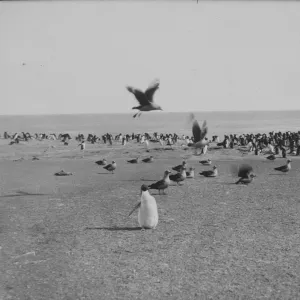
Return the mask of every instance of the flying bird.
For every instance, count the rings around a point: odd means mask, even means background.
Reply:
[[[208,140],[205,139],[206,134],[207,136],[208,129],[206,121],[206,119],[203,123],[202,128],[200,127],[198,122],[195,118],[194,114],[190,114],[190,120],[193,121],[192,131],[194,139],[193,143],[190,143],[188,146],[195,148],[196,152],[195,154],[197,155],[197,153],[198,149],[202,150],[208,143]]]
[[[126,86],[127,90],[133,94],[140,105],[132,108],[132,109],[136,109],[140,111],[134,115],[133,118],[137,117],[135,116],[140,116],[143,111],[163,110],[162,109],[162,108],[153,101],[153,98],[154,94],[159,87],[160,83],[158,79],[156,79],[151,83],[147,89],[143,92],[140,90],[130,86]]]
[[[247,164],[243,164],[238,167],[238,177],[240,177],[238,181],[234,184],[240,184],[238,183],[244,184],[248,184],[252,182],[254,177],[256,177],[256,176],[253,172],[253,167]]]
[[[141,187],[141,198],[140,200],[135,206],[129,214],[129,217],[138,207],[139,209],[138,216],[138,220],[139,224],[142,229],[155,229],[158,223],[158,211],[156,201],[154,197],[149,193],[149,189],[148,188],[144,183]]]
[[[159,191],[159,195],[160,193],[160,191],[163,190],[164,195],[165,193],[165,189],[167,189],[168,188],[170,184],[170,180],[169,175],[172,173],[168,170],[167,169],[164,173],[164,178],[148,186],[149,189],[155,189]]]
[[[291,161],[289,158],[287,161],[287,164],[279,167],[274,168],[274,170],[280,171],[286,173],[290,171],[291,169]]]

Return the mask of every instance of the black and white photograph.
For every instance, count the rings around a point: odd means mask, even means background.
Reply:
[[[300,1],[285,0],[13,0],[0,3],[0,300],[260,300],[300,300]]]

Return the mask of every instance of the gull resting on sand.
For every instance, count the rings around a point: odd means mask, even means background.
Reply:
[[[204,176],[207,177],[214,177],[218,176],[218,171],[216,165],[215,167],[214,165],[213,170],[209,170],[200,172],[199,174]]]

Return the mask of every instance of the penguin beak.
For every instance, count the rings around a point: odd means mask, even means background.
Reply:
[[[138,202],[129,214],[128,216],[130,216],[136,209],[140,207],[141,203],[142,202]]]

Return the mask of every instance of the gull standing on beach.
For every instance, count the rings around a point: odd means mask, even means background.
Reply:
[[[139,117],[143,111],[162,110],[162,108],[153,101],[153,96],[155,92],[159,87],[160,83],[158,79],[155,79],[149,86],[146,90],[147,91],[143,92],[140,90],[130,86],[126,86],[127,90],[133,94],[140,105],[132,108],[132,109],[136,109],[140,111],[133,116],[134,119],[137,115]]]
[[[290,171],[291,169],[291,161],[289,158],[287,161],[287,164],[279,167],[275,167],[274,170],[284,172],[282,173],[286,173]]]
[[[112,161],[112,163],[103,167],[105,169],[111,172],[113,173],[111,174],[114,174],[114,170],[115,170],[117,166],[115,161]]]
[[[170,180],[174,182],[175,182],[178,186],[179,182],[183,182],[186,178],[187,177],[186,172],[186,168],[187,167],[183,166],[180,171],[180,173],[174,174],[172,174],[169,176]]]
[[[148,188],[144,183],[141,187],[141,198],[140,200],[135,206],[129,214],[129,217],[138,207],[139,209],[138,216],[138,220],[139,224],[142,229],[155,229],[158,223],[158,211],[156,201],[154,197],[149,193],[149,189]]]
[[[170,184],[170,180],[169,175],[172,173],[168,170],[167,169],[164,173],[164,178],[148,186],[149,189],[156,189],[159,191],[159,195],[162,189],[164,194],[165,194],[165,189],[167,189],[168,188]]]
[[[82,157],[84,157],[84,151],[86,147],[85,141],[84,140],[77,146],[80,146],[80,148],[83,153]]]

